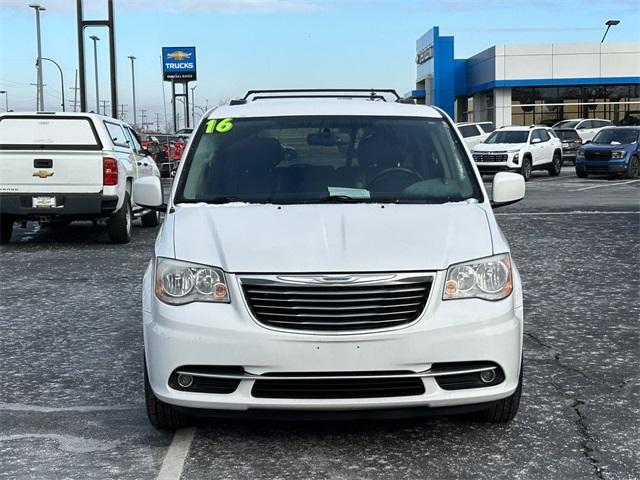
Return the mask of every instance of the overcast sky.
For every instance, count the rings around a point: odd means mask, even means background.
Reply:
[[[441,35],[454,35],[456,57],[465,58],[495,44],[514,43],[599,42],[604,32],[604,22],[610,18],[621,19],[621,24],[612,28],[607,37],[607,42],[640,41],[640,0],[481,0],[114,0],[116,8],[116,47],[118,62],[119,103],[126,103],[130,121],[132,111],[130,65],[127,55],[136,55],[137,106],[151,118],[163,111],[160,55],[162,46],[197,46],[198,80],[195,92],[197,104],[210,106],[231,97],[241,96],[250,88],[325,87],[391,87],[403,93],[415,87],[415,40],[434,25],[439,25]],[[8,90],[11,110],[31,110],[35,109],[35,66],[36,50],[34,13],[27,0],[0,0],[0,90]],[[57,61],[63,68],[66,100],[72,100],[75,70],[78,65],[75,8],[76,0],[38,0],[47,10],[41,13],[43,56]],[[48,110],[59,110],[61,91],[59,72],[47,61],[44,65],[45,105]],[[99,29],[87,29],[86,37],[97,33],[101,98],[108,98],[107,34]],[[106,17],[106,0],[84,0],[88,18]],[[92,43],[87,40],[89,103],[95,105]]]

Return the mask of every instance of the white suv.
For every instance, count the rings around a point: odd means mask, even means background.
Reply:
[[[494,124],[491,122],[479,122],[475,123],[460,123],[456,124],[459,131],[463,138],[465,143],[470,150],[476,145],[483,142],[495,128]]]
[[[159,179],[138,180],[133,191],[137,203],[167,211],[143,283],[146,406],[150,422],[158,428],[175,428],[189,423],[195,414],[255,416],[282,412],[334,416],[393,413],[407,415],[476,411],[484,421],[507,422],[517,413],[522,383],[523,298],[520,277],[510,255],[509,246],[494,217],[491,207],[516,202],[525,195],[522,176],[508,172],[496,175],[490,199],[454,125],[443,111],[431,107],[356,98],[309,98],[268,98],[258,94],[209,111],[196,129],[178,172],[168,204],[162,205]]]
[[[553,128],[571,128],[575,129],[582,140],[583,143],[593,140],[594,136],[603,128],[613,126],[612,122],[608,120],[596,119],[572,119],[561,121],[553,125]]]
[[[499,171],[510,170],[517,171],[524,177],[525,181],[529,180],[532,170],[540,169],[547,170],[551,176],[559,176],[562,165],[562,146],[561,142],[551,128],[534,126],[528,127],[513,126],[501,128],[495,131],[482,143],[475,146],[472,151],[473,157],[481,173],[491,174]]]

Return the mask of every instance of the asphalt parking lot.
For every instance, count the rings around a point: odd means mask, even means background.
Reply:
[[[640,371],[640,301],[640,180],[598,178],[578,179],[568,166],[557,179],[537,172],[527,186],[526,200],[496,211],[525,283],[524,390],[520,413],[509,426],[476,424],[456,417],[348,423],[292,423],[233,421],[207,423],[173,434],[155,431],[146,420],[142,391],[141,277],[151,253],[157,229],[135,228],[132,243],[122,246],[109,245],[105,228],[79,222],[62,231],[40,230],[33,224],[15,230],[12,244],[0,248],[0,329],[0,478],[128,478],[132,479],[271,478],[354,479],[360,478],[417,479],[489,478],[494,479],[634,479],[640,477]]]

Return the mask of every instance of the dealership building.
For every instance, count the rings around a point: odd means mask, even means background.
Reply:
[[[640,42],[606,43],[577,43],[518,45],[495,45],[467,59],[455,59],[454,54],[454,36],[440,36],[438,27],[434,27],[416,41],[416,56],[417,70],[416,89],[410,93],[420,103],[432,104],[441,107],[458,122],[469,121],[492,121],[498,126],[507,125],[550,124],[562,119],[575,118],[595,118],[610,119],[616,124],[640,123]]]

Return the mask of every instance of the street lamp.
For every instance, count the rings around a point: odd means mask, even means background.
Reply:
[[[100,113],[99,104],[99,84],[98,73],[97,50],[97,41],[101,40],[95,35],[88,37],[93,40],[94,48],[94,60],[95,78],[96,100],[96,113],[98,114]]]
[[[4,90],[2,90],[1,92],[0,90],[0,94],[4,94],[5,96],[5,109],[8,113],[9,110],[8,105],[8,91]]]
[[[61,79],[62,99],[62,112],[66,111],[65,107],[64,88],[64,82],[63,73],[61,68],[59,64],[50,58],[42,57],[42,60],[44,60],[48,61],[52,63],[58,68],[60,75]]]
[[[134,61],[136,57],[132,55],[128,56],[128,57],[131,61],[131,70],[132,84],[133,104],[133,108],[134,128],[137,124],[136,100],[135,91],[135,80],[134,65]]]
[[[603,43],[610,28],[612,26],[618,25],[620,22],[620,20],[611,19],[611,20],[606,21],[605,24],[607,27],[606,31],[605,32],[601,41],[601,43]]]
[[[30,4],[29,7],[35,9],[36,19],[36,32],[37,48],[38,56],[37,73],[38,99],[37,103],[38,107],[38,111],[43,111],[44,109],[43,89],[42,68],[41,42],[40,23],[40,12],[47,10],[38,4]]]
[[[197,83],[196,85],[190,88],[191,92],[192,114],[192,125],[195,129],[195,94],[194,92],[197,87]]]

